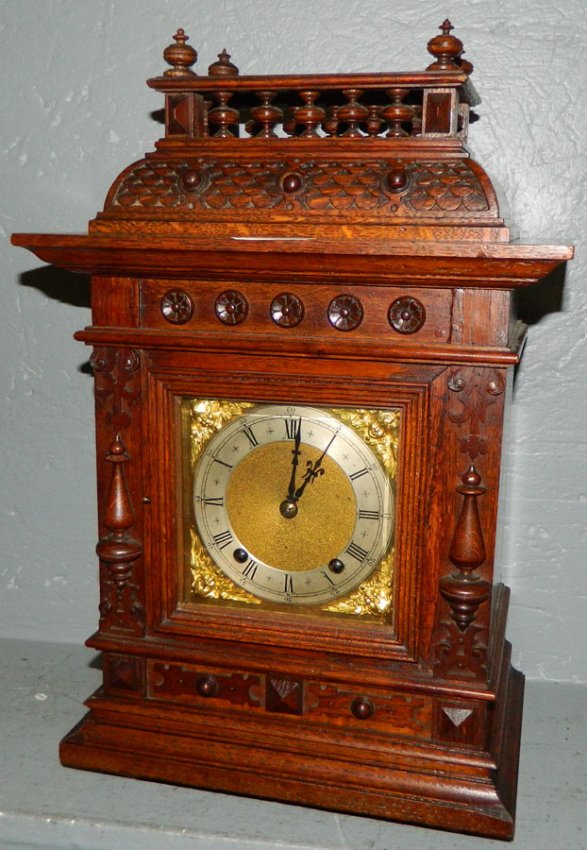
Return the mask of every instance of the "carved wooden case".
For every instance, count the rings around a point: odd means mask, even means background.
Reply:
[[[518,362],[526,330],[514,315],[513,291],[536,282],[573,255],[569,248],[511,244],[489,178],[464,147],[473,92],[462,46],[446,21],[428,47],[435,60],[424,73],[243,77],[224,51],[203,77],[193,72],[196,55],[182,29],[164,55],[171,68],[148,84],[165,95],[166,134],[153,152],[121,173],[86,236],[18,235],[12,239],[45,260],[92,275],[92,325],[76,335],[93,349],[99,506],[100,626],[88,643],[104,652],[104,686],[88,700],[89,713],[60,745],[63,764],[506,838],[513,836],[523,677],[511,667],[505,631],[509,590],[494,579],[503,429],[510,397],[512,367]],[[376,611],[373,586],[364,583],[339,606],[295,607],[226,592],[211,572],[210,591],[193,597],[186,590],[186,551],[193,526],[185,429],[185,408],[196,398],[225,412],[242,405],[279,404],[394,414],[397,426],[393,474],[395,526],[388,571],[377,576],[387,602]]]

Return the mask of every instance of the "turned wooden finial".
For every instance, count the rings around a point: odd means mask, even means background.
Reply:
[[[218,56],[218,60],[216,62],[209,66],[208,73],[210,76],[217,77],[228,77],[237,76],[239,73],[239,69],[230,60],[231,56],[227,52],[225,48]]]
[[[163,55],[166,62],[173,67],[164,71],[164,76],[177,77],[189,77],[196,76],[195,72],[191,70],[190,66],[194,65],[197,60],[197,53],[194,48],[186,44],[189,39],[182,28],[179,28],[173,38],[176,44],[171,44],[164,50]]]
[[[139,558],[143,550],[139,542],[127,532],[135,524],[135,514],[128,491],[124,467],[130,459],[120,434],[118,432],[109,447],[105,460],[112,465],[111,479],[104,508],[103,523],[108,532],[98,540],[96,551],[100,559],[108,568],[108,575],[120,593],[132,576],[133,562]]]
[[[463,43],[457,38],[450,34],[454,28],[451,23],[447,18],[440,27],[442,34],[434,37],[428,42],[427,49],[434,57],[436,61],[427,68],[427,70],[453,70],[459,66],[459,59],[463,51]]]
[[[486,560],[486,551],[479,511],[478,500],[487,492],[480,475],[472,464],[463,475],[456,491],[464,496],[448,557],[458,570],[440,580],[440,593],[449,602],[452,617],[461,631],[465,631],[476,617],[479,606],[490,597],[491,585],[474,573]]]

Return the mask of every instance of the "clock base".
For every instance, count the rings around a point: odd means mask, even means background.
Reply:
[[[297,726],[288,732],[287,723],[275,724],[262,735],[257,720],[231,724],[226,717],[196,713],[187,707],[163,706],[146,701],[106,697],[99,691],[87,702],[91,712],[61,741],[60,758],[66,766],[292,803],[502,839],[513,838],[524,677],[507,662],[493,710],[493,721],[486,750],[425,745],[393,735],[382,749],[381,739],[365,733],[354,735],[335,727],[318,735],[301,737]]]

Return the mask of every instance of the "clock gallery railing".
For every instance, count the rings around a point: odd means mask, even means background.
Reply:
[[[199,76],[191,69],[197,60],[197,52],[187,44],[188,37],[182,28],[173,36],[175,43],[165,49],[164,58],[171,66],[162,76],[149,80],[148,85],[166,94],[166,137],[171,140],[215,140],[296,138],[301,139],[383,139],[404,142],[411,140],[452,140],[461,143],[466,139],[470,107],[479,101],[469,79],[473,66],[462,58],[464,44],[451,34],[452,26],[448,20],[441,25],[442,33],[429,41],[428,50],[436,60],[423,72],[397,73],[241,76],[225,49],[208,69],[208,76]]]

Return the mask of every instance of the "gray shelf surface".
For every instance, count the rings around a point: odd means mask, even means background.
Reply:
[[[135,850],[188,850],[273,850],[404,850],[411,847],[420,850],[488,850],[509,845],[503,842],[297,807],[63,768],[57,756],[58,741],[80,719],[84,711],[82,702],[100,683],[98,656],[89,650],[71,645],[0,640],[0,673],[3,686],[0,690],[0,850]],[[587,850],[587,686],[527,681],[515,850]]]

